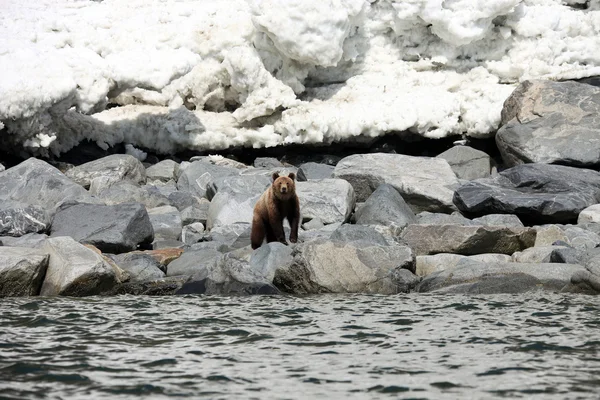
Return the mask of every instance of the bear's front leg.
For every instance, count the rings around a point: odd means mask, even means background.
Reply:
[[[283,219],[280,212],[274,211],[269,214],[269,222],[276,240],[288,246],[285,236],[285,232],[283,226]]]

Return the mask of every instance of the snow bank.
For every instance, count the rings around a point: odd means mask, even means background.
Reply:
[[[0,0],[0,138],[4,146],[24,147],[29,153],[62,153],[86,138],[106,147],[121,142],[166,154],[185,149],[219,149],[235,146],[263,147],[287,143],[329,143],[335,141],[361,140],[406,131],[435,139],[453,134],[487,138],[495,133],[503,102],[519,81],[532,78],[571,79],[600,75],[600,5],[582,0],[247,0],[196,1],[192,0],[38,0],[34,2]]]

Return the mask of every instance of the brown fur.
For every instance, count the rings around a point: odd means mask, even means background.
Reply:
[[[267,243],[278,241],[287,245],[283,225],[283,220],[287,218],[291,227],[291,231],[289,240],[293,243],[297,243],[300,218],[300,213],[299,200],[295,190],[295,174],[291,173],[286,177],[274,172],[272,185],[263,193],[254,208],[251,235],[251,240],[252,250],[261,246],[266,237]]]

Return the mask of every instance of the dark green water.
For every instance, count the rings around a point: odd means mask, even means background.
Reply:
[[[395,296],[331,295],[304,297],[145,297],[0,299],[0,399],[144,399],[179,398],[299,399],[394,398],[451,399],[521,398],[555,399],[600,398],[600,297],[534,293],[522,295],[466,296],[399,295]]]

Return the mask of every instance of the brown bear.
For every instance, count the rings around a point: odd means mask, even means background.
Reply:
[[[296,243],[298,238],[298,232],[300,220],[300,211],[299,200],[295,190],[295,174],[290,172],[288,176],[279,176],[279,173],[273,173],[273,184],[263,193],[254,208],[251,235],[251,243],[252,249],[256,249],[262,245],[263,241],[266,237],[267,243],[277,241],[287,245],[283,224],[284,217],[288,219],[291,229],[289,242]]]

